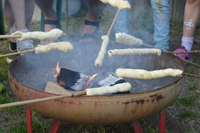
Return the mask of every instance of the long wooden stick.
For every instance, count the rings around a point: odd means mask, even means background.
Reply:
[[[3,57],[11,56],[21,54],[30,52],[34,52],[36,50],[34,49],[29,49],[31,50],[27,50],[13,53],[8,54],[0,55],[0,58]]]
[[[191,51],[187,51],[179,52],[175,52],[165,51],[166,53],[175,54],[185,54],[196,53],[200,53],[200,50],[193,50]]]
[[[0,35],[1,40],[2,39],[7,38],[21,38],[23,36],[21,35]],[[66,34],[67,33],[63,33],[62,36],[65,36]]]
[[[86,95],[86,93],[84,90],[83,92],[79,92],[70,94],[63,95],[50,97],[43,98],[30,100],[25,101],[21,101],[17,102],[4,104],[0,104],[0,109],[4,108],[17,106],[31,104],[39,102],[47,101],[52,100],[64,98],[69,97],[76,97],[84,95]]]
[[[21,38],[23,36],[21,35],[0,35],[0,38],[3,38],[1,39],[6,38]]]
[[[119,8],[112,23],[108,31],[107,36],[109,36],[112,28],[115,22],[118,15],[120,11],[120,10]]]

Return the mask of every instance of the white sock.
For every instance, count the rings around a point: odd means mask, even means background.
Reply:
[[[193,38],[195,37],[184,37],[183,35],[182,40],[182,45],[180,46],[184,46],[187,51],[191,51],[193,44]]]

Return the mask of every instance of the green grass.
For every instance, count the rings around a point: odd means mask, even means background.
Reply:
[[[153,129],[152,125],[149,124],[143,120],[141,120],[140,123],[144,133],[158,133],[159,132],[159,128],[158,127],[154,128]]]
[[[190,118],[194,118],[198,116],[199,115],[190,109],[186,109],[186,110],[178,112],[178,116],[181,118],[188,118],[189,117]]]
[[[194,96],[187,96],[183,97],[180,97],[176,99],[175,104],[184,104],[188,106],[191,105],[196,101],[196,97]]]
[[[189,91],[193,91],[197,89],[198,82],[193,82],[188,88]]]
[[[195,73],[197,69],[192,67],[187,67],[186,69],[186,73],[195,74]]]

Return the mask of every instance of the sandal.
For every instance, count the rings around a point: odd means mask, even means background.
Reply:
[[[62,27],[59,21],[57,20],[44,20],[43,24],[44,22],[44,24],[42,28],[42,31],[44,31],[44,25],[47,24],[57,26],[54,28],[57,28],[61,30],[62,28]]]
[[[83,42],[94,41],[98,39],[98,35],[99,25],[99,21],[91,21],[85,20],[84,25],[87,25],[96,27],[96,28],[94,32],[90,34],[84,33],[81,37],[79,42]],[[87,40],[89,41],[86,41]]]
[[[44,24],[42,28],[42,31],[44,31],[45,27],[44,29],[45,24],[51,25],[54,27],[50,27],[49,29],[48,28],[46,32],[48,32],[48,30],[50,30],[57,28],[61,30],[62,28],[62,27],[59,21],[57,20],[44,20]],[[42,45],[47,45],[47,44],[55,42],[52,40],[42,40],[44,41],[40,41]]]
[[[186,54],[177,54],[176,56],[180,57],[180,58],[191,61],[193,60],[192,55],[193,54],[189,54],[185,53]],[[181,46],[181,47],[175,50],[174,52],[183,52],[187,51],[184,46]]]

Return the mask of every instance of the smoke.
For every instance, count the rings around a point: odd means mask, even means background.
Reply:
[[[148,70],[156,70],[170,68],[174,68],[183,69],[179,63],[173,55],[167,55],[163,54],[159,56],[151,54],[147,55],[131,55],[115,56],[109,57],[107,53],[103,61],[103,66],[99,68],[94,67],[94,62],[98,55],[101,45],[101,41],[97,42],[83,43],[79,43],[75,42],[71,42],[75,48],[71,51],[67,52],[56,51],[52,51],[48,53],[42,54],[29,53],[25,54],[18,59],[11,68],[11,73],[17,81],[29,87],[39,90],[44,91],[45,86],[48,81],[56,82],[56,78],[53,77],[53,75],[57,74],[56,67],[58,60],[60,68],[65,67],[73,70],[90,76],[94,74],[99,73],[95,78],[95,81],[99,81],[106,78],[111,73],[115,73],[116,69],[121,68],[143,69]],[[147,80],[143,80],[129,79],[125,78],[124,80],[131,83],[132,87],[131,93],[137,93],[149,91],[165,86],[172,83],[180,77],[164,77],[166,78]],[[123,48],[134,48],[134,46],[130,46],[118,43],[110,42],[107,48],[107,50]]]

